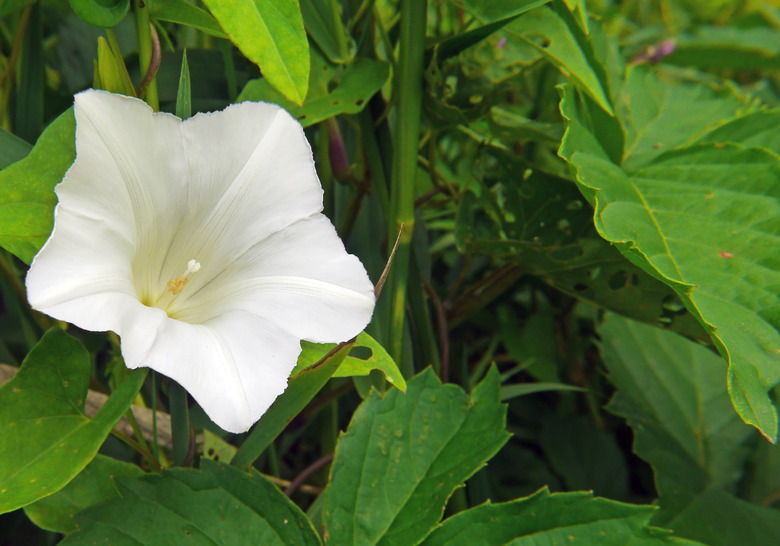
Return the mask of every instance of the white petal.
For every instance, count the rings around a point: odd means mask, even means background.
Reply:
[[[171,319],[160,310],[143,308],[127,314],[120,333],[124,358],[128,368],[147,366],[175,380],[187,390],[216,424],[230,432],[239,433],[248,430],[262,415],[287,386],[287,379],[295,364],[300,351],[299,341],[269,322],[240,311],[225,314],[201,325],[195,325]]]
[[[85,217],[58,207],[56,211],[55,228],[56,236],[52,236],[33,261],[26,278],[28,299],[32,307],[58,319],[66,321],[88,330],[114,330],[118,325],[116,310],[123,306],[116,301],[128,300],[138,303],[132,279],[131,259],[135,248],[123,235],[113,231],[100,220]]]
[[[243,102],[216,114],[199,114],[181,124],[189,168],[188,214],[171,246],[178,262],[197,259],[205,269],[200,275],[205,276],[226,262],[231,261],[261,240],[298,220],[319,212],[322,208],[322,189],[317,177],[311,150],[299,123],[278,106],[264,103]]]
[[[286,331],[300,338],[318,342],[338,342],[348,340],[363,330],[370,320],[375,302],[373,285],[359,260],[346,252],[332,225],[325,216],[319,214],[294,224],[262,241],[233,262],[218,276],[211,279],[194,277],[191,295],[176,302],[171,309],[172,316],[190,322],[199,322],[232,309],[242,309],[274,322]]]

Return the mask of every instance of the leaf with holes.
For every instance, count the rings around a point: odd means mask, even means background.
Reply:
[[[313,51],[312,58],[312,83],[309,95],[303,105],[299,106],[285,99],[263,79],[251,80],[239,95],[238,101],[248,100],[273,102],[281,105],[305,127],[312,125],[330,117],[345,113],[354,114],[359,112],[365,107],[369,100],[385,83],[389,76],[389,65],[384,62],[360,57],[342,71],[335,68]],[[335,87],[331,87],[331,82],[335,82]]]
[[[454,384],[443,385],[429,368],[409,381],[407,394],[392,389],[382,397],[374,390],[356,412],[346,433],[340,438],[331,470],[331,480],[324,494],[322,518],[330,544],[415,544],[427,535],[438,523],[449,495],[503,446],[509,436],[505,429],[506,408],[499,401],[499,375],[494,367],[469,396]]]
[[[92,419],[88,419],[83,412],[90,372],[89,355],[81,343],[61,330],[56,328],[48,331],[25,359],[18,373],[0,388],[0,514],[22,507],[61,489],[91,461],[115,424],[127,410],[142,384],[148,370],[142,369],[131,373],[112,394],[99,413]]]

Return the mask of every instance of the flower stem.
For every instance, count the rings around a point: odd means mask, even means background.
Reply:
[[[190,443],[189,433],[190,435],[189,412],[187,397],[187,392],[178,383],[171,381],[168,389],[171,418],[171,423],[173,451],[173,461],[174,465],[181,466],[185,463],[188,454]]]
[[[141,73],[145,75],[147,74],[152,63],[154,52],[154,46],[148,8],[142,0],[136,0],[133,5],[133,8],[141,69]],[[155,111],[159,110],[159,102],[157,88],[156,78],[153,77],[149,82],[145,92],[145,100]]]
[[[391,193],[389,234],[395,234],[403,227],[393,269],[388,280],[388,286],[391,299],[391,311],[388,341],[390,355],[403,367],[401,360],[402,351],[410,250],[414,226],[415,176],[417,164],[419,133],[422,102],[423,62],[427,7],[427,2],[420,0],[402,0],[401,7],[400,52],[395,88],[398,110],[393,138],[394,150]]]

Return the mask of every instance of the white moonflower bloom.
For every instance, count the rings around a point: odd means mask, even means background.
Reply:
[[[300,341],[341,342],[356,336],[370,321],[375,301],[373,287],[359,259],[347,253],[331,222],[321,213],[323,192],[317,176],[311,150],[299,123],[275,104],[243,102],[217,113],[199,114],[183,122],[175,116],[155,112],[140,100],[93,89],[75,96],[76,160],[55,190],[58,196],[53,233],[33,261],[26,280],[29,302],[37,310],[90,331],[112,331],[120,335],[123,358],[130,369],[146,366],[179,382],[195,399],[212,419],[226,431],[243,432],[258,420],[285,388],[300,351]]]

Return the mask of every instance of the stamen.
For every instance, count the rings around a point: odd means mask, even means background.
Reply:
[[[201,264],[192,258],[187,265],[187,270],[177,277],[167,283],[167,288],[173,295],[177,295],[185,288],[189,281],[189,275],[197,272],[201,269]]]

